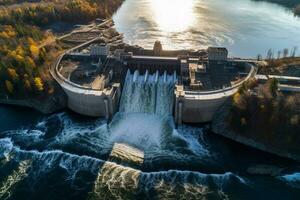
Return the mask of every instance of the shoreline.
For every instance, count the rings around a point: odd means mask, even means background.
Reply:
[[[9,105],[19,107],[25,107],[33,109],[43,114],[51,114],[57,112],[66,108],[67,104],[67,97],[65,93],[57,88],[56,87],[55,93],[49,96],[45,99],[40,100],[38,99],[32,98],[16,99],[12,99],[8,98],[6,99],[0,98],[0,104],[5,105]]]
[[[24,107],[33,109],[41,113],[46,115],[48,114],[52,114],[59,111],[67,107],[65,105],[57,106],[53,106],[54,100],[52,103],[50,102],[43,103],[43,102],[35,100],[36,99],[0,99],[0,104],[6,106],[4,105],[8,105],[18,107]]]
[[[227,115],[229,111],[229,108],[228,101],[217,111],[211,123],[210,131],[215,134],[218,135],[222,136],[231,140],[247,146],[253,148],[284,158],[290,159],[296,161],[296,162],[300,162],[300,155],[297,153],[286,150],[282,147],[278,147],[278,145],[275,145],[271,142],[268,144],[258,141],[249,137],[244,136],[230,129],[227,125],[225,121]]]

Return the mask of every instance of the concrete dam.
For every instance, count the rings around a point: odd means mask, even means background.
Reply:
[[[128,69],[126,77],[125,83],[122,94],[119,111],[121,112],[125,112],[146,113],[160,115],[172,115],[174,99],[174,90],[177,79],[176,76],[176,72],[172,75],[168,75],[166,70],[163,75],[159,75],[158,71],[154,74],[149,74],[148,70],[144,75],[140,75],[137,69],[132,75]]]
[[[196,123],[209,122],[219,107],[231,96],[238,90],[239,86],[249,79],[256,75],[255,61],[252,62],[227,58],[228,54],[227,49],[223,48],[211,47],[204,51],[179,53],[170,51],[165,52],[155,44],[153,50],[144,50],[141,54],[134,49],[118,48],[112,44],[102,44],[97,40],[93,40],[70,50],[60,57],[56,65],[52,71],[53,76],[61,86],[68,96],[68,107],[75,112],[84,115],[95,117],[104,117],[110,121],[116,112],[126,112],[127,110],[138,113],[146,113],[160,115],[172,115],[176,124],[187,123]]]

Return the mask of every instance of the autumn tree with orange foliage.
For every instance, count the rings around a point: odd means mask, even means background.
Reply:
[[[17,6],[13,9],[1,9],[0,18],[0,98],[6,98],[6,95],[16,98],[29,97],[27,96],[35,97],[54,93],[51,85],[52,81],[47,73],[50,62],[54,60],[55,54],[52,52],[59,50],[59,45],[54,43],[53,48],[47,47],[42,47],[41,43],[54,36],[50,33],[42,31],[43,27],[57,21],[83,23],[88,22],[98,17],[108,18],[120,6],[123,0],[68,0],[64,1],[56,0],[51,0],[46,3],[24,4]],[[17,0],[5,0],[0,2],[4,5],[12,3]]]

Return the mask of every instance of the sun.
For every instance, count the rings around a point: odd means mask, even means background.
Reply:
[[[195,17],[194,16],[194,0],[152,0],[151,3],[151,7],[154,19],[159,28],[160,29],[165,32],[181,32],[186,30],[191,26],[193,25]]]

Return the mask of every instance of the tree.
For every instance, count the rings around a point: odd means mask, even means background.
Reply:
[[[31,84],[29,80],[27,79],[25,79],[24,82],[24,86],[27,91],[31,90]]]
[[[285,48],[283,51],[283,57],[286,58],[287,57],[289,53],[289,49]]]
[[[7,71],[8,75],[12,81],[13,80],[15,82],[19,80],[19,76],[15,69],[11,68],[8,68]]]
[[[32,57],[36,58],[34,59],[38,58],[39,54],[39,49],[37,45],[33,44],[30,45],[30,50]]]
[[[278,80],[275,78],[273,78],[269,80],[269,90],[271,94],[273,97],[277,97],[278,87]]]
[[[11,94],[14,92],[14,87],[11,81],[7,80],[6,79],[5,83],[7,91]]]
[[[291,52],[291,57],[295,57],[296,56],[296,52],[298,48],[296,45],[295,48],[294,46]]]
[[[273,53],[272,49],[269,49],[267,53],[267,59],[269,60],[273,59]]]
[[[259,54],[257,56],[257,61],[258,61],[262,60],[262,56],[263,55]]]
[[[35,77],[34,79],[35,89],[36,87],[37,91],[41,91],[40,92],[44,90],[44,86],[41,78],[39,77]]]
[[[277,55],[277,59],[280,59],[281,55],[281,51],[279,50]]]

